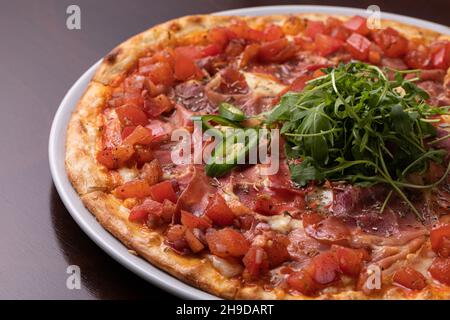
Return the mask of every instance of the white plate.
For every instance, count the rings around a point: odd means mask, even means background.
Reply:
[[[64,163],[65,153],[65,140],[66,128],[71,117],[71,113],[87,87],[100,62],[98,62],[81,76],[68,92],[57,110],[51,129],[49,141],[49,157],[51,173],[57,190],[66,207],[74,219],[87,235],[109,255],[130,270],[151,283],[180,297],[188,299],[216,299],[216,297],[188,285],[155,267],[146,261],[129,253],[125,246],[102,227],[85,207],[69,181],[65,171]],[[351,15],[367,15],[366,10],[350,8],[319,6],[271,6],[269,7],[259,7],[225,11],[216,14],[223,15],[262,15],[296,13],[317,13]],[[382,13],[382,18],[395,20],[434,30],[443,33],[450,34],[450,28],[435,23],[394,14]]]

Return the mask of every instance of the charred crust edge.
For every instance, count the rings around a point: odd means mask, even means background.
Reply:
[[[110,53],[105,56],[105,62],[109,64],[113,64],[116,63],[118,55],[122,52],[122,50],[119,46],[118,48],[113,49]]]

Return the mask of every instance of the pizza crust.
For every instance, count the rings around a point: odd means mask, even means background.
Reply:
[[[97,141],[100,134],[99,128],[101,123],[100,115],[107,100],[110,95],[110,88],[95,82],[91,82],[87,90],[79,102],[67,128],[66,149],[66,157],[65,161],[66,169],[69,179],[77,192],[81,195],[98,190],[107,190],[110,185],[110,178],[106,169],[98,164],[96,160],[97,145]]]
[[[119,83],[137,63],[138,59],[150,51],[166,46],[172,45],[205,42],[208,29],[213,27],[230,25],[236,17],[214,16],[204,15],[184,17],[158,25],[130,39],[119,46],[106,56],[73,114],[67,130],[66,155],[66,168],[69,178],[88,210],[93,213],[102,226],[132,250],[154,265],[187,283],[220,297],[230,299],[313,299],[306,296],[289,294],[280,289],[266,290],[260,285],[242,284],[240,280],[222,276],[212,265],[206,256],[180,256],[164,244],[164,239],[160,232],[137,225],[128,221],[129,210],[110,194],[104,193],[112,188],[113,184],[107,170],[96,162],[97,141],[99,137],[100,116],[111,93],[113,87]],[[396,289],[390,290],[381,298],[392,299],[450,299],[450,288],[444,286],[432,285],[426,290],[406,295],[404,290]],[[436,32],[398,22],[383,20],[382,27],[392,26],[411,39],[417,37],[428,41],[439,36]],[[282,24],[293,15],[278,15],[259,17],[239,17],[256,29],[268,23]],[[322,294],[314,299],[368,299],[374,298],[357,291],[350,290],[339,293]],[[296,16],[302,19],[326,20],[330,15],[318,14],[301,14]],[[345,16],[334,16],[344,20]],[[450,39],[449,35],[439,37]]]

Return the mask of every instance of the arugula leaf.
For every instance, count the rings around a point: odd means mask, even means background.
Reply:
[[[309,157],[303,160],[300,164],[290,164],[289,167],[291,174],[291,179],[297,183],[301,186],[305,186],[309,181],[313,180],[322,181],[325,177],[323,173],[317,166],[313,158]]]
[[[425,140],[436,135],[436,129],[428,122],[427,117],[435,115],[448,114],[448,108],[436,108],[427,104],[428,94],[403,76],[407,71],[395,72],[394,80],[390,80],[378,67],[358,62],[352,62],[333,68],[322,69],[326,75],[310,81],[303,91],[298,93],[288,93],[282,97],[280,104],[268,114],[266,124],[281,123],[281,133],[288,142],[286,148],[288,159],[298,159],[291,162],[290,169],[293,180],[303,186],[312,181],[322,182],[326,179],[345,181],[362,185],[371,185],[375,183],[387,183],[406,201],[410,203],[401,188],[424,188],[406,182],[405,175],[414,172],[423,172],[427,167],[430,159],[441,162],[446,153],[435,149]],[[412,210],[420,215],[412,205]]]

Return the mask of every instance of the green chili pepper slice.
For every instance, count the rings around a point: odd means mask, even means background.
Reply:
[[[201,121],[202,123],[202,129],[205,131],[209,130],[213,130],[217,134],[223,135],[223,132],[215,127],[212,123],[214,123],[223,126],[235,128],[242,128],[240,125],[233,122],[227,119],[217,115],[202,115],[200,116],[193,116],[191,119],[194,121]]]
[[[258,133],[249,135],[247,133],[248,130],[239,130],[238,134],[231,135],[227,135],[225,139],[219,144],[215,150],[216,151],[212,156],[209,163],[205,167],[205,171],[208,176],[213,177],[221,177],[229,172],[239,164],[239,160],[247,156],[250,150],[256,146],[258,142]],[[243,142],[243,146],[239,144]]]
[[[219,114],[223,117],[229,120],[234,121],[240,122],[245,120],[245,115],[243,111],[231,104],[224,102],[219,105]]]

